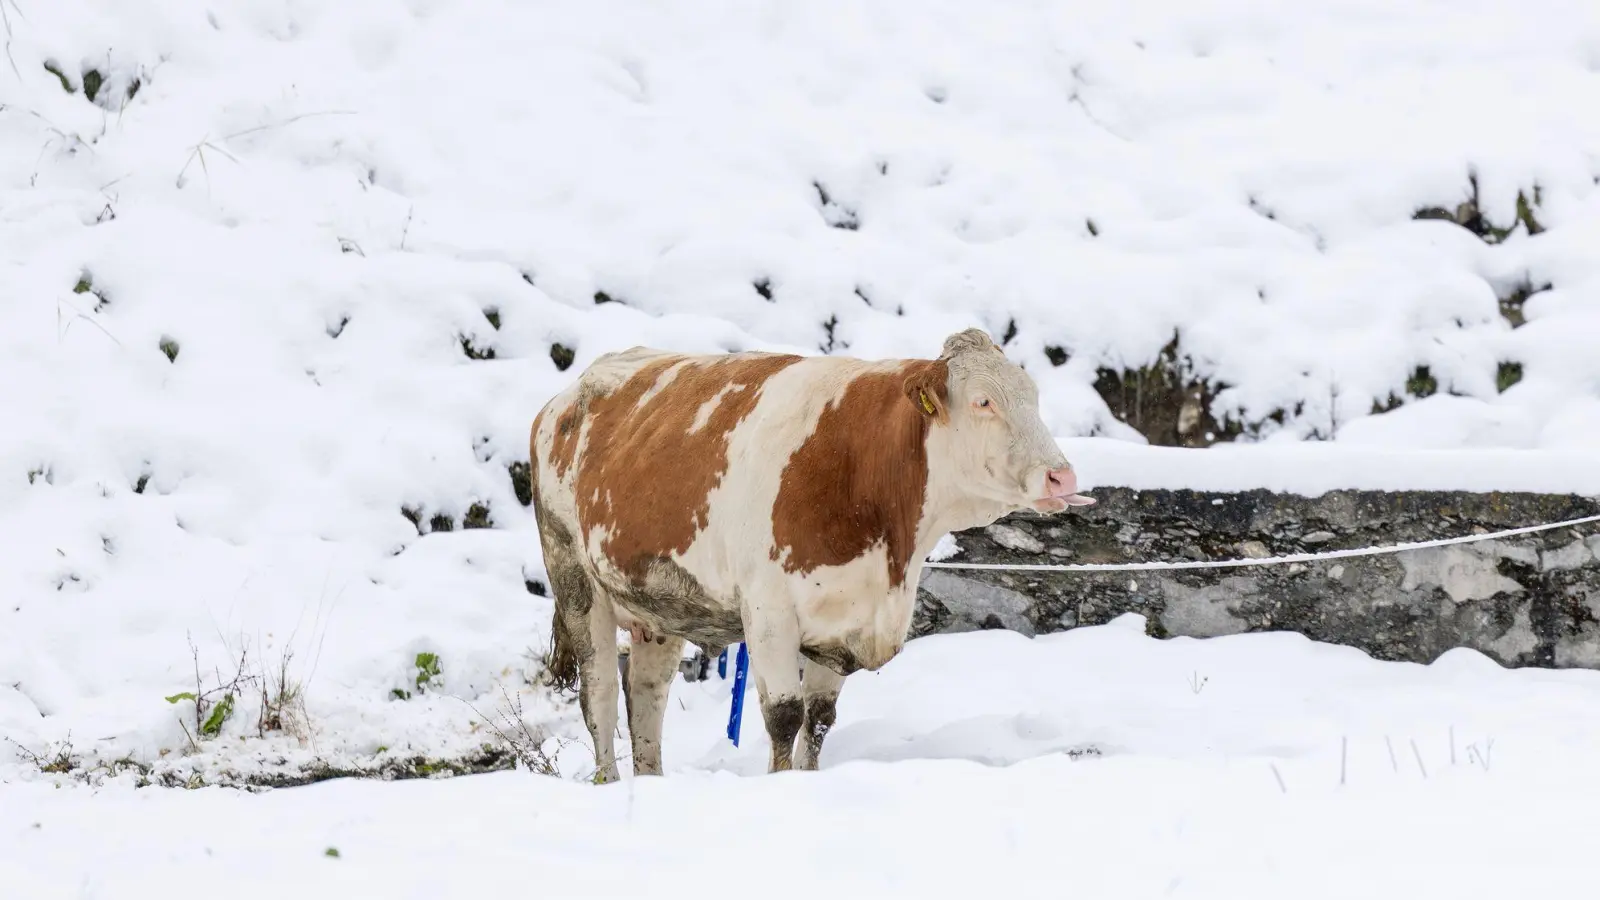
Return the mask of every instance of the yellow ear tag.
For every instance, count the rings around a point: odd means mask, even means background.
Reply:
[[[936,413],[936,408],[925,391],[919,391],[920,399],[923,407],[927,414],[932,415]]]

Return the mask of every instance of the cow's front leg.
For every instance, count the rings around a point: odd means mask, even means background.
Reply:
[[[799,743],[795,768],[803,770],[817,770],[823,743],[828,732],[835,723],[837,699],[845,677],[807,658],[804,663],[803,685],[804,713],[799,735]]]
[[[751,668],[758,688],[763,715],[771,744],[769,773],[792,769],[795,741],[802,724],[804,708],[800,679],[799,628],[792,612],[769,614],[759,614],[760,628],[747,628],[747,640],[751,656]]]

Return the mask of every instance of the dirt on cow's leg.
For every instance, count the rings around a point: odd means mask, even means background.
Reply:
[[[593,743],[596,766],[595,783],[605,783],[620,780],[615,755],[619,687],[617,625],[609,599],[600,594],[582,623],[568,623],[574,638],[590,645],[580,651],[580,707]]]
[[[793,754],[796,737],[800,731],[803,715],[803,699],[796,695],[774,697],[763,705],[763,713],[772,747],[769,772],[785,771],[793,768]]]
[[[667,637],[660,644],[653,640],[642,644],[634,644],[631,650],[628,681],[628,715],[632,746],[633,771],[635,775],[662,775],[661,743],[664,717],[671,684],[677,673],[684,643],[682,638]]]
[[[817,770],[823,741],[836,720],[836,703],[845,677],[808,659],[804,662],[803,677],[804,715],[799,734],[795,765],[796,770]]]

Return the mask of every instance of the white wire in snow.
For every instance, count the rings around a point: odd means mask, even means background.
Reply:
[[[1062,572],[1108,572],[1229,568],[1313,562],[1346,558],[1380,555],[1493,540],[1520,535],[1600,522],[1600,514],[1587,517],[1485,533],[1410,543],[1295,554],[1274,557],[1199,561],[1117,563],[1093,564],[994,564],[927,561],[923,565],[928,568],[1011,571]]]

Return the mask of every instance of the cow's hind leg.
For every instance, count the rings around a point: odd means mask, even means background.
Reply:
[[[552,643],[547,662],[551,683],[558,691],[578,687],[580,708],[593,743],[597,781],[614,781],[618,778],[614,746],[617,718],[618,683],[616,621],[613,606],[582,565],[583,550],[573,536],[573,530],[543,502],[537,477],[533,482],[534,502],[545,563],[550,580],[555,608],[552,624]]]
[[[574,632],[582,633],[589,643],[589,651],[580,655],[580,707],[593,742],[597,770],[595,776],[596,783],[614,782],[619,779],[615,753],[619,687],[617,626],[615,614],[608,598],[600,594],[582,623],[572,623]]]
[[[804,663],[803,678],[804,715],[800,729],[795,768],[803,770],[817,770],[823,743],[828,732],[835,723],[837,699],[845,679],[831,669],[807,659]]]
[[[684,643],[682,638],[658,636],[654,639],[633,645],[630,654],[627,690],[627,709],[632,749],[633,771],[635,775],[662,775],[661,744],[665,711],[671,685],[677,673]]]
[[[555,595],[554,641],[551,656],[551,674],[558,688],[577,681],[580,710],[591,737],[596,766],[595,780],[602,783],[618,780],[615,752],[618,688],[616,620],[610,601],[596,587],[580,566],[549,550],[547,545],[547,566]]]

